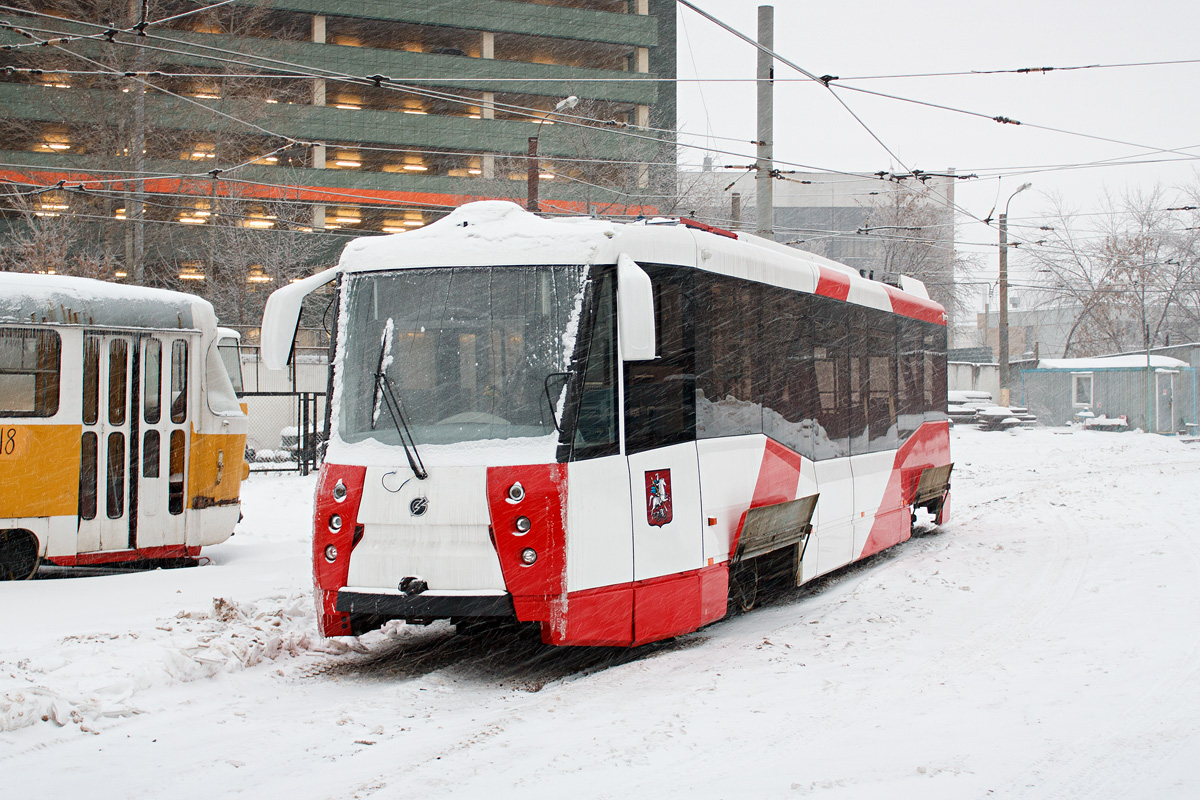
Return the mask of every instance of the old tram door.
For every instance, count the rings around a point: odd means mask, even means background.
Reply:
[[[141,417],[141,462],[138,477],[138,548],[182,545],[185,541],[184,516],[184,494],[188,432],[187,426],[191,413],[189,406],[189,339],[164,336],[149,336],[142,346]]]
[[[83,341],[82,424],[78,544],[79,553],[132,549],[136,540],[136,523],[131,524],[131,507],[136,509],[136,488],[131,492],[130,476],[137,461],[137,388],[138,340],[134,335],[85,332]]]
[[[180,338],[168,341],[152,335],[86,332],[84,336],[83,353],[81,460],[77,549],[79,553],[117,551],[184,543],[183,504],[187,434],[182,425],[188,420],[188,340]]]

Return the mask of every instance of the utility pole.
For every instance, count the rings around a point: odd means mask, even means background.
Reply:
[[[1008,250],[1007,233],[1007,221],[1009,204],[1016,195],[1031,187],[1032,183],[1026,182],[1010,195],[1003,211],[999,217],[999,317],[998,324],[999,346],[999,363],[1000,401],[1002,405],[1008,405],[1009,361],[1007,254]]]
[[[1007,213],[1001,213],[999,217],[999,304],[998,335],[999,387],[1001,396],[997,398],[997,402],[1004,404],[1003,396],[1007,389],[1008,384],[1009,360],[1008,319],[1007,240]]]
[[[759,49],[757,59],[757,131],[758,135],[756,169],[757,209],[757,235],[774,240],[773,171],[773,57],[773,25],[774,7],[765,5],[758,7],[758,41],[763,49]]]

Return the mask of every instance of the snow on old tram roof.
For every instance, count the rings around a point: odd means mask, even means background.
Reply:
[[[210,303],[202,298],[175,291],[110,283],[93,279],[54,275],[0,272],[0,324],[25,324],[46,323],[126,328],[171,329],[195,329],[203,317],[215,319]]]
[[[860,276],[855,270],[821,256],[748,234],[718,231],[674,218],[640,220],[632,223],[580,217],[542,218],[509,201],[480,201],[459,206],[447,216],[420,229],[386,236],[364,237],[348,243],[337,266],[312,281],[314,285],[330,280],[334,274],[445,266],[612,264],[622,252],[642,263],[676,264],[839,299],[943,325],[946,321],[944,309],[929,298],[921,281],[902,277],[902,289]]]

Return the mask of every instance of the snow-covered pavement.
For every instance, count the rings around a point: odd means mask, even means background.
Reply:
[[[994,433],[955,429],[953,522],[855,567],[692,635],[638,650],[546,648],[532,637],[491,639],[454,635],[448,626],[394,627],[354,640],[321,641],[315,634],[308,547],[312,478],[256,476],[244,487],[245,519],[231,541],[206,551],[213,564],[201,568],[0,584],[0,758],[6,796],[174,797],[538,797],[1107,798],[1192,798],[1200,796],[1199,526],[1193,517],[1200,490],[1200,445],[1143,434],[1028,430]]]

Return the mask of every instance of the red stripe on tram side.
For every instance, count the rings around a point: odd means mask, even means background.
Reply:
[[[750,505],[746,510],[789,501],[796,499],[802,460],[801,455],[768,437],[758,477]],[[736,531],[730,545],[729,557],[734,556],[747,513],[743,512]]]
[[[870,533],[859,557],[864,558],[908,539],[911,534],[910,506],[923,469],[950,464],[949,425],[947,421],[924,423],[897,451],[892,469]]]
[[[946,325],[946,316],[944,308],[934,301],[916,297],[888,284],[882,284],[890,299],[893,312],[904,316],[926,322],[942,325]]]
[[[847,299],[851,280],[850,276],[830,268],[818,266],[820,274],[815,293],[819,295],[843,301]]]
[[[184,558],[197,558],[202,548],[183,545],[162,546],[130,550],[90,552],[67,556],[47,556],[45,560],[58,566],[85,566],[147,560]]]

